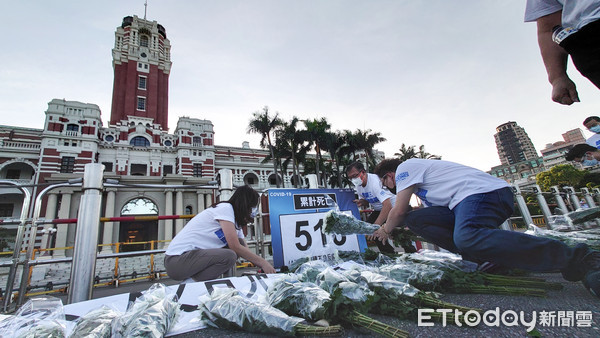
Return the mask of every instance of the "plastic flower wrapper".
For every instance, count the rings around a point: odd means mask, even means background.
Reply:
[[[280,279],[271,284],[268,289],[266,295],[269,304],[283,311],[288,314],[301,317],[311,321],[316,321],[327,318],[327,313],[331,300],[328,292],[311,282],[301,282],[293,277],[289,277]]]
[[[545,289],[558,290],[562,289],[562,285],[558,283],[549,283],[542,279],[522,277],[517,277],[497,275],[480,272],[472,269],[472,262],[458,260],[460,256],[447,253],[443,253],[427,250],[423,250],[415,254],[406,254],[396,259],[398,263],[382,270],[383,274],[400,281],[407,282],[422,290],[456,293],[521,295],[542,297],[546,295]],[[409,281],[402,278],[402,274],[413,274]],[[406,269],[410,271],[401,271]]]
[[[584,209],[570,212],[563,216],[569,219],[572,224],[575,225],[581,224],[586,222],[596,220],[594,219],[600,218],[600,207],[596,207],[592,208]]]
[[[163,337],[175,321],[179,313],[179,305],[176,294],[170,290],[163,284],[155,283],[137,299],[131,304],[126,313],[121,316],[116,318],[113,322],[113,337]]]
[[[354,261],[365,265],[374,266],[378,266],[384,264],[390,264],[394,262],[394,259],[388,256],[367,248],[363,253],[356,251],[336,251],[336,256],[337,260],[346,261]]]
[[[600,250],[600,236],[598,229],[593,229],[577,231],[561,232],[563,231],[547,230],[541,229],[534,225],[530,225],[528,229],[525,233],[535,236],[548,238],[558,240],[570,246],[575,246],[581,243],[588,245],[591,249]]]
[[[315,282],[318,275],[320,273],[330,266],[330,265],[325,262],[321,260],[312,260],[314,261],[309,261],[301,265],[296,269],[295,273],[300,281],[309,282]]]
[[[318,285],[322,289],[328,292],[328,293],[332,293],[337,285],[342,282],[346,282],[350,280],[339,272],[328,266],[327,268],[318,274],[315,279],[314,283]]]
[[[324,221],[325,226],[321,229],[324,234],[339,234],[343,235],[362,234],[370,235],[380,227],[357,219],[354,216],[345,214],[334,210],[330,210],[325,214]]]
[[[212,294],[201,296],[199,307],[201,320],[207,324],[215,327],[228,329],[239,330],[255,333],[259,333],[283,336],[306,335],[324,335],[341,334],[341,327],[337,326],[329,327],[319,327],[302,324],[303,319],[296,317],[290,316],[278,309],[266,303],[256,301],[241,296],[237,290],[226,288],[218,288],[213,290]]]
[[[111,322],[122,313],[108,306],[104,305],[102,307],[93,310],[78,319],[75,327],[71,332],[70,337],[108,338],[111,338]]]
[[[62,301],[54,297],[41,297],[31,299],[24,304],[15,314],[15,315],[0,322],[0,337],[53,337],[51,338],[65,337],[65,316]]]

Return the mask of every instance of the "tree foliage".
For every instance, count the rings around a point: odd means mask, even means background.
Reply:
[[[578,187],[585,174],[585,171],[577,169],[569,164],[565,164],[561,165],[557,165],[546,171],[536,174],[536,182],[543,191],[550,191],[551,186],[557,186],[562,187],[567,186]]]

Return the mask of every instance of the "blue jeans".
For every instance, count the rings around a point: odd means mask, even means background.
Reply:
[[[425,239],[449,251],[460,254],[466,259],[476,261],[487,261],[507,267],[535,271],[548,271],[561,270],[567,280],[580,280],[583,276],[581,260],[589,250],[584,244],[574,248],[570,247],[559,241],[533,236],[518,232],[500,230],[499,226],[513,213],[514,201],[511,189],[507,187],[486,193],[471,195],[464,199],[452,209],[445,207],[429,207],[412,211],[407,214],[405,223],[411,230]]]

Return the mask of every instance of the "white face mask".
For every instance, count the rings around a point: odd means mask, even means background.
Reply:
[[[351,181],[356,187],[360,186],[363,183],[361,178],[359,177],[354,177],[356,178],[352,178]]]
[[[600,125],[595,125],[597,126],[594,126],[588,129],[591,131],[595,133],[599,133],[600,135]]]

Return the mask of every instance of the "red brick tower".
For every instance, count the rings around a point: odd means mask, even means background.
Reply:
[[[123,19],[122,25],[117,28],[115,35],[115,46],[113,50],[113,58],[114,78],[110,125],[115,125],[120,121],[127,120],[127,116],[132,116],[152,118],[155,124],[160,125],[164,130],[168,130],[168,80],[171,67],[170,54],[170,43],[166,36],[166,29],[155,21],[150,21],[133,16],[128,16]]]

